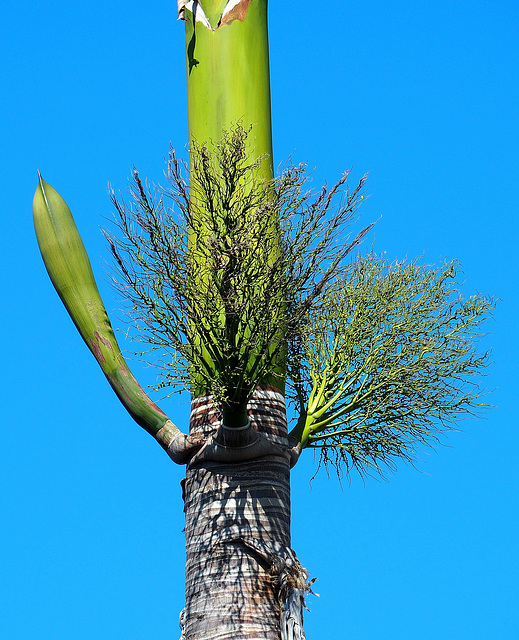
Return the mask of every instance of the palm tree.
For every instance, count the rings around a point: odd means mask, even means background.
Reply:
[[[138,330],[164,360],[161,386],[184,384],[192,393],[189,433],[184,433],[154,404],[133,377],[121,353],[96,286],[89,260],[67,204],[40,176],[33,207],[37,238],[50,278],[79,331],[128,413],[159,442],[174,462],[187,466],[183,485],[186,519],[186,603],[181,615],[182,637],[191,640],[261,638],[267,640],[304,638],[302,614],[309,578],[290,546],[290,471],[304,449],[320,450],[321,462],[342,471],[379,472],[401,458],[412,459],[415,443],[429,443],[458,416],[477,409],[479,392],[470,379],[486,365],[486,354],[478,355],[473,342],[479,325],[493,305],[478,295],[463,301],[455,296],[455,262],[431,269],[415,262],[389,265],[373,253],[351,260],[347,256],[367,231],[345,243],[343,234],[363,197],[364,178],[352,192],[345,191],[347,173],[331,190],[323,189],[314,200],[305,190],[304,168],[290,166],[275,180],[273,171],[266,0],[178,0],[179,16],[185,20],[190,154],[188,177],[173,151],[168,164],[169,188],[159,190],[146,186],[135,171],[131,206],[114,197],[118,233],[106,235],[119,272],[119,282]],[[287,427],[287,401],[296,406],[293,430]]]

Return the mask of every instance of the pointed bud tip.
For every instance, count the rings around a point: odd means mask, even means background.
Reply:
[[[45,191],[45,188],[44,188],[46,184],[39,170],[37,170],[38,178],[38,185],[36,189],[35,198],[37,194],[40,190],[44,195]]]

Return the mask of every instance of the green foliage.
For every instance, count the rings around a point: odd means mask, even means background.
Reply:
[[[281,389],[287,382],[287,395],[299,408],[299,417],[291,435],[304,447],[320,449],[321,461],[347,473],[354,467],[362,474],[394,467],[397,459],[413,460],[417,445],[434,443],[453,422],[483,407],[476,379],[488,363],[488,354],[477,353],[478,329],[493,307],[493,302],[479,295],[461,300],[455,278],[459,266],[454,262],[435,268],[413,262],[389,264],[374,253],[351,260],[350,253],[370,228],[364,229],[351,241],[344,241],[347,227],[355,220],[365,178],[350,194],[346,187],[347,173],[329,191],[325,186],[315,199],[306,187],[305,167],[288,166],[274,182],[259,179],[260,160],[251,163],[245,130],[238,126],[226,134],[213,153],[195,145],[191,152],[191,174],[171,151],[168,167],[169,188],[145,187],[135,171],[131,206],[114,198],[119,235],[107,235],[119,270],[120,287],[128,300],[138,337],[158,353],[161,379],[157,387],[189,388],[195,393],[213,393],[225,415],[243,415],[254,388],[268,380]]]
[[[478,295],[463,301],[459,296],[455,279],[459,267],[455,261],[436,268],[419,265],[417,261],[389,264],[378,256],[371,253],[357,259],[346,277],[338,280],[328,289],[317,312],[311,312],[294,347],[292,378],[296,395],[303,408],[300,420],[293,434],[306,446],[320,448],[324,464],[331,463],[348,472],[352,467],[363,473],[391,468],[397,458],[412,460],[417,444],[433,443],[440,432],[450,426],[456,419],[475,412],[483,406],[479,399],[481,393],[473,377],[481,374],[488,361],[488,353],[478,354],[475,343],[479,327],[494,306],[493,301]]]
[[[258,176],[261,160],[250,162],[246,133],[239,125],[225,135],[214,153],[195,145],[191,150],[191,173],[171,151],[168,166],[168,189],[145,186],[135,171],[131,191],[132,205],[113,198],[117,213],[118,235],[106,234],[119,271],[119,286],[128,300],[138,336],[158,352],[162,379],[158,387],[191,387],[195,393],[210,392],[226,407],[244,406],[258,384],[268,381],[283,389],[285,379],[285,363],[289,346],[306,315],[318,305],[327,284],[346,271],[346,256],[367,230],[345,245],[337,242],[355,217],[364,179],[352,193],[341,192],[346,175],[329,192],[325,187],[314,202],[305,187],[304,167],[287,167],[277,181],[262,181]]]

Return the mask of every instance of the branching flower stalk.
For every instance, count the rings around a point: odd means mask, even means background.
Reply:
[[[299,408],[291,437],[303,447],[319,448],[324,462],[333,462],[338,470],[381,473],[398,459],[413,460],[417,444],[436,443],[439,434],[464,415],[478,411],[480,391],[474,379],[488,363],[488,354],[478,354],[475,341],[480,326],[495,305],[483,295],[461,300],[455,278],[459,267],[454,261],[435,269],[414,262],[389,264],[373,253],[351,260],[350,253],[370,228],[364,229],[350,242],[339,244],[363,197],[364,177],[353,192],[344,191],[347,174],[330,190],[324,188],[315,200],[306,188],[304,168],[288,166],[268,191],[257,177],[258,164],[249,164],[247,153],[247,132],[237,126],[220,142],[218,161],[205,149],[196,150],[199,161],[189,179],[172,152],[169,167],[170,188],[145,188],[136,173],[133,206],[116,201],[118,234],[108,236],[119,270],[119,287],[128,300],[139,338],[164,355],[160,362],[162,379],[157,388],[192,386],[194,375],[222,407],[246,405],[263,379],[277,375],[275,358],[283,351],[287,367],[288,396]],[[194,254],[202,275],[194,281],[190,276],[189,230],[201,226],[210,240]],[[201,213],[194,206],[187,189],[188,181],[211,199]],[[274,208],[280,225],[274,230],[269,220]],[[283,250],[274,262],[270,258],[278,242]],[[280,299],[287,316],[280,330]],[[223,170],[224,162],[236,168],[230,173]]]
[[[488,363],[488,353],[479,354],[474,343],[480,326],[494,307],[493,301],[480,295],[462,300],[455,280],[459,265],[454,261],[435,268],[421,265],[417,261],[389,264],[377,255],[370,253],[354,261],[346,277],[339,279],[329,288],[317,313],[311,312],[307,324],[302,328],[299,349],[290,365],[294,369],[292,395],[304,404],[300,421],[291,434],[306,447],[320,448],[324,462],[332,462],[338,469],[382,472],[384,466],[394,468],[394,461],[400,458],[411,460],[416,452],[416,445],[437,441],[438,434],[462,416],[476,412],[484,406],[480,398],[482,392],[474,381]]]
[[[138,337],[160,353],[161,381],[157,387],[190,388],[196,383],[220,402],[224,414],[227,407],[246,406],[256,388],[266,379],[274,380],[276,388],[284,388],[285,374],[278,367],[280,356],[286,361],[289,347],[312,312],[318,315],[328,284],[347,273],[347,256],[371,227],[364,229],[349,242],[343,242],[347,229],[356,219],[356,211],[361,201],[365,177],[351,193],[344,189],[347,174],[329,191],[325,187],[314,201],[306,188],[304,167],[287,167],[279,178],[267,184],[258,177],[260,162],[249,162],[247,133],[238,125],[217,145],[218,155],[197,147],[189,178],[185,167],[171,151],[168,167],[169,188],[146,187],[136,172],[131,192],[132,205],[112,196],[116,209],[117,233],[106,234],[118,269],[119,288],[130,303],[130,313],[136,324]],[[190,243],[190,233],[205,237],[205,242]],[[203,198],[204,208],[196,206]],[[278,224],[271,224],[274,214]]]

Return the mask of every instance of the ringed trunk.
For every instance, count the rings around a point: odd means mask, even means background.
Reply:
[[[260,434],[273,444],[272,452],[254,459],[237,461],[197,460],[196,456],[188,466],[183,486],[186,520],[186,606],[181,618],[185,640],[281,640],[280,626],[283,603],[284,575],[293,558],[290,548],[290,463],[286,452],[288,444],[284,397],[272,388],[264,388],[256,392],[248,407],[249,418],[255,434]],[[222,427],[221,418],[211,398],[206,396],[192,400],[190,434],[213,438]],[[246,452],[247,444],[240,452]]]

